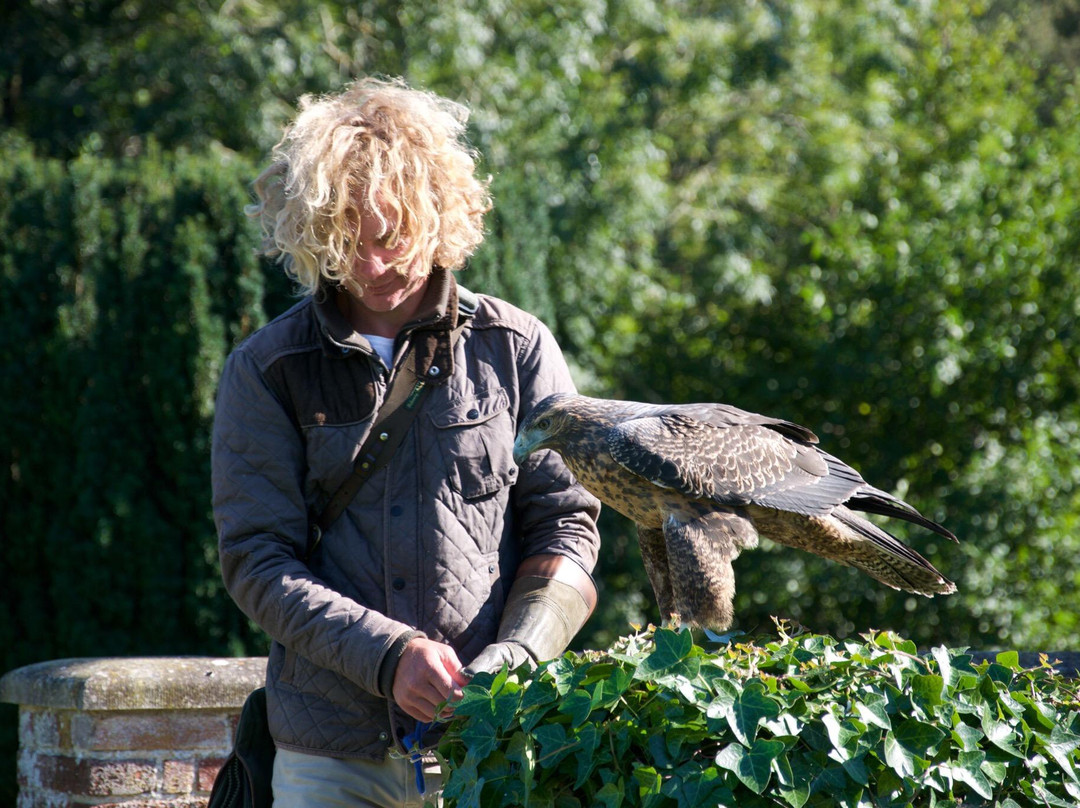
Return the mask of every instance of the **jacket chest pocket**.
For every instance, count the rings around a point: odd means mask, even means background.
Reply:
[[[445,407],[431,416],[446,463],[450,485],[466,499],[478,499],[489,495],[513,483],[516,478],[517,468],[512,457],[514,425],[509,413],[509,396],[503,388],[453,400]]]

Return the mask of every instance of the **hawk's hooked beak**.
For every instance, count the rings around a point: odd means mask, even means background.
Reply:
[[[521,465],[533,451],[540,448],[540,444],[546,436],[542,433],[539,433],[535,430],[524,430],[517,435],[513,447],[513,458],[516,464]]]

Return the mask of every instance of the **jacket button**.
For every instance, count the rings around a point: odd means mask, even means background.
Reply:
[[[341,350],[341,354],[344,356],[348,356],[351,352],[351,348],[347,347],[342,347]]]
[[[393,580],[392,585],[395,591],[399,591],[403,590],[407,584],[403,578],[398,577]]]
[[[383,732],[380,732],[378,736],[381,741],[387,741],[389,736],[387,732],[386,731],[381,731]]]
[[[391,507],[390,512],[391,516],[398,517],[402,515],[404,511],[403,507],[399,505],[395,505]]]
[[[469,420],[476,420],[479,416],[479,411],[476,409],[471,409],[466,416]]]

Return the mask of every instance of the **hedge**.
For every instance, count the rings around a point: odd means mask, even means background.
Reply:
[[[758,808],[948,806],[1074,806],[1080,802],[1080,702],[1077,683],[1061,676],[1046,657],[1034,668],[1023,668],[1016,652],[999,653],[994,660],[978,661],[967,652],[939,647],[921,656],[913,643],[889,632],[874,632],[846,641],[812,633],[800,634],[781,623],[776,636],[730,642],[709,650],[695,644],[690,633],[658,628],[619,639],[608,651],[565,655],[534,672],[484,674],[467,686],[438,749],[450,772],[445,791],[448,806],[462,808],[512,806],[553,808],[645,806]]]
[[[230,156],[150,153],[118,162],[88,154],[68,163],[37,157],[26,143],[8,136],[0,141],[0,452],[0,565],[5,573],[0,595],[0,672],[49,658],[110,655],[258,652],[263,640],[227,597],[220,582],[210,510],[209,437],[217,375],[230,346],[287,301],[290,292],[277,271],[260,265],[253,255],[254,233],[242,212],[252,167]],[[0,773],[0,796],[14,797],[15,708],[5,708],[0,736],[0,757],[11,770]]]

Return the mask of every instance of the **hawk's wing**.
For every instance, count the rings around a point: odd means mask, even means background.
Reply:
[[[606,440],[612,457],[625,468],[659,486],[680,492],[694,499],[704,499],[732,507],[754,504],[807,515],[825,515],[865,484],[857,472],[843,464],[826,462],[825,456],[807,442],[790,439],[767,423],[723,423],[720,417],[709,423],[675,411],[627,420],[607,430]]]

